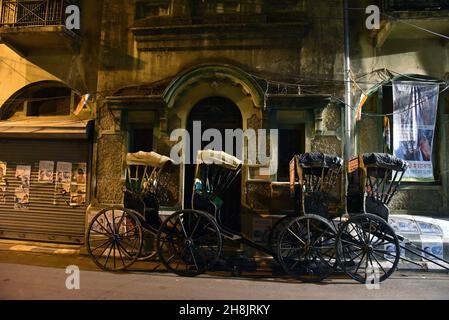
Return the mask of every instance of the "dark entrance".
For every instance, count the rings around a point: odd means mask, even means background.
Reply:
[[[202,134],[206,129],[216,129],[220,131],[223,139],[223,145],[222,150],[225,150],[224,146],[225,140],[225,129],[242,129],[242,117],[239,109],[231,100],[221,97],[211,97],[203,100],[198,103],[192,108],[187,121],[187,128],[192,138],[193,130],[193,121],[201,121]],[[222,210],[222,222],[228,227],[236,232],[240,232],[240,218],[241,196],[241,176],[233,184],[224,198],[224,204]],[[192,189],[195,171],[195,165],[185,165],[185,180],[184,203],[184,208],[191,208]],[[194,163],[196,157],[193,153],[193,145],[191,142],[190,163]],[[202,142],[201,149],[208,145],[210,141]],[[234,151],[236,142],[234,140]]]

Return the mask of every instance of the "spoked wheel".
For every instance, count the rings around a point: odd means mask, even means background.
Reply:
[[[157,256],[157,232],[153,232],[142,227],[143,231],[143,237],[142,248],[138,258],[139,261],[147,261],[155,259]]]
[[[268,240],[268,243],[273,252],[276,253],[278,249],[278,241],[280,234],[290,223],[292,221],[298,217],[286,216],[277,221],[273,226],[271,229]]]
[[[183,210],[174,213],[164,221],[158,233],[157,240],[157,250],[161,261],[167,269],[181,276],[195,276],[205,272],[212,267],[217,261],[221,253],[222,247],[222,238],[218,227],[213,217],[204,212],[193,210]]]
[[[334,272],[336,264],[336,255],[335,250],[336,232],[334,226],[327,220],[317,215],[309,214],[292,220],[281,232],[278,243],[278,259],[285,272],[291,276],[305,282],[317,282],[321,281],[329,276]]]
[[[110,207],[102,210],[94,217],[89,226],[87,237],[87,249],[89,254],[97,266],[106,271],[120,271],[125,269],[132,265],[138,258],[142,244],[142,231],[140,222],[134,213],[130,210],[118,207]]]
[[[338,264],[351,278],[362,283],[371,283],[373,280],[379,283],[387,279],[396,270],[400,257],[400,245],[397,237],[393,229],[380,217],[370,214],[360,214],[352,217],[341,226],[337,236],[337,243],[336,247]]]

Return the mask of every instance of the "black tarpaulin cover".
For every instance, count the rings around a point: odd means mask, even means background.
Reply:
[[[342,166],[343,160],[339,157],[335,155],[324,154],[319,152],[313,152],[311,153],[306,153],[301,155],[299,159],[300,165],[305,168],[306,167],[311,168],[309,167],[314,167],[337,168]]]
[[[407,163],[403,160],[396,157],[392,155],[384,153],[365,153],[363,156],[363,161],[365,166],[375,167],[393,170],[396,171],[405,171],[407,167]]]

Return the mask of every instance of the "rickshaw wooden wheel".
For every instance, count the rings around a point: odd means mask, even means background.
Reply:
[[[90,256],[97,266],[106,271],[121,271],[130,267],[138,258],[141,250],[143,238],[141,225],[137,216],[131,210],[120,207],[110,207],[102,210],[94,216],[89,225],[87,236],[87,250]]]
[[[181,276],[197,276],[212,268],[219,258],[222,250],[222,237],[217,224],[212,216],[205,212],[194,210],[182,210],[174,213],[164,220],[157,236],[157,249],[160,260],[167,269]]]
[[[277,221],[273,226],[270,231],[268,239],[268,243],[273,252],[276,253],[278,249],[278,242],[280,234],[290,222],[297,218],[298,217],[289,216],[285,216]],[[277,255],[273,258],[277,259]]]
[[[143,232],[143,238],[142,247],[141,251],[137,260],[140,261],[147,261],[155,259],[157,256],[157,232],[153,232],[144,228],[142,228]]]
[[[286,273],[291,276],[304,282],[319,282],[330,276],[335,271],[336,265],[335,248],[336,234],[335,227],[327,220],[320,216],[312,214],[308,214],[298,218],[294,218],[280,233],[278,241],[278,248],[277,252],[278,260]]]
[[[371,284],[379,283],[387,279],[396,269],[400,259],[400,246],[398,238],[393,229],[384,219],[372,214],[358,214],[350,217],[341,227],[337,235],[337,240],[336,247],[338,264],[341,269],[352,278],[360,283]]]

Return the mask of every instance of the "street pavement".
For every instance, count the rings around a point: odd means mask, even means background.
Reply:
[[[398,271],[388,280],[380,284],[378,289],[370,289],[365,286],[345,277],[334,278],[319,284],[306,284],[281,276],[274,276],[263,271],[245,274],[240,277],[232,277],[230,272],[217,272],[193,278],[179,277],[163,271],[156,263],[137,262],[130,271],[123,273],[111,273],[100,271],[86,255],[52,254],[38,252],[0,251],[0,299],[12,299],[77,300],[81,299],[94,300],[116,300],[120,299],[145,300],[289,300],[326,299],[341,300],[346,299],[387,300],[406,299],[445,300],[449,299],[449,277],[448,273],[412,272]],[[66,266],[75,265],[80,268],[80,290],[69,290],[66,286],[66,280],[70,275],[66,273]]]

